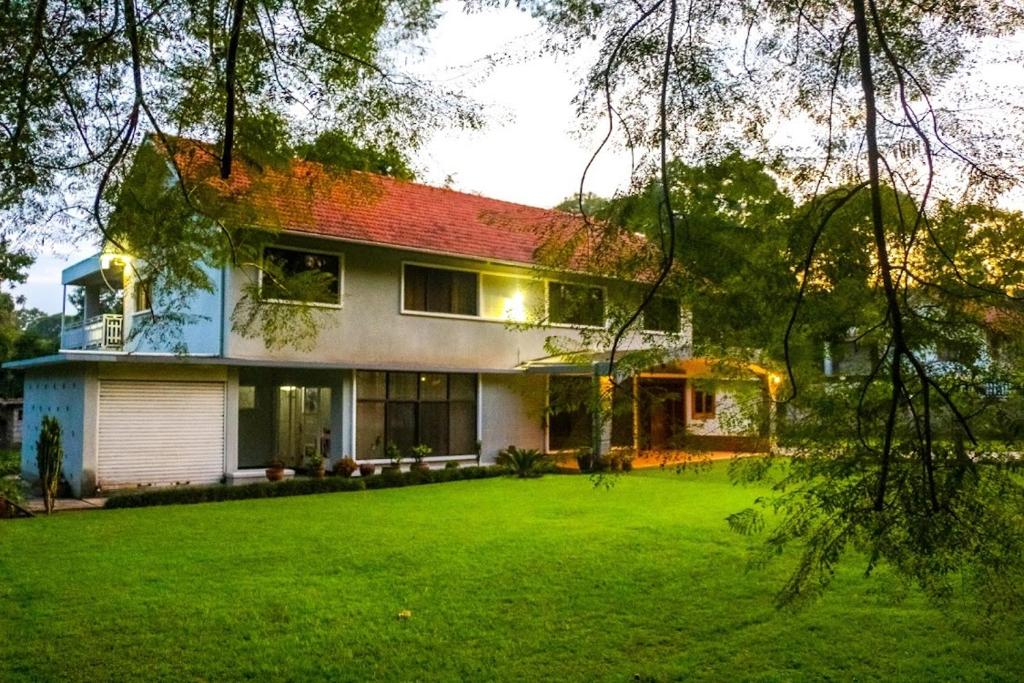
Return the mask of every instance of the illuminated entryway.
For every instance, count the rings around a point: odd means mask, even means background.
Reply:
[[[330,449],[331,430],[330,425],[331,391],[330,387],[300,386],[287,385],[277,388],[276,430],[276,452],[281,461],[288,466],[301,466],[304,461],[314,456],[326,456]]]

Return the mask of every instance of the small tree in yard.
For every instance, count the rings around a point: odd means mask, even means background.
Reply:
[[[42,425],[36,446],[37,465],[45,508],[48,515],[52,512],[60,478],[63,460],[62,433],[60,425],[56,418],[49,416],[45,416],[42,421]]]

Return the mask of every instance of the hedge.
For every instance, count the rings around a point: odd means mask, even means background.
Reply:
[[[483,467],[472,466],[463,468],[393,473],[387,472],[369,477],[349,478],[335,476],[322,479],[294,479],[277,482],[263,482],[234,486],[221,485],[171,488],[160,488],[114,494],[107,499],[104,507],[109,509],[212,502],[315,494],[385,488],[502,476],[508,473],[507,469],[495,466]]]

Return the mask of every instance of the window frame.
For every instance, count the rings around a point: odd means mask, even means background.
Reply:
[[[469,268],[455,267],[444,265],[439,265],[421,262],[402,260],[400,268],[400,278],[399,287],[400,303],[399,312],[404,315],[414,315],[430,317],[449,318],[468,320],[486,320],[479,313],[482,305],[481,282],[482,271]],[[477,315],[471,315],[447,312],[425,311],[407,308],[405,295],[406,289],[406,270],[407,266],[446,271],[472,273],[476,278],[476,303]]]
[[[597,330],[608,329],[608,286],[601,284],[593,284],[545,278],[545,325],[549,327],[573,329],[588,329]],[[602,323],[598,325],[555,322],[551,320],[551,284],[576,286],[600,290],[602,294]]]
[[[388,404],[412,404],[414,442],[423,443],[421,428],[421,404],[444,404],[446,408],[446,440],[451,451],[451,404],[473,404],[473,426],[474,444],[480,440],[481,399],[480,374],[468,372],[442,372],[395,370],[356,370],[354,378],[353,416],[356,420],[353,424],[353,449],[359,462],[385,462],[384,451],[388,443],[389,415]],[[375,458],[366,459],[360,458],[358,438],[358,411],[360,403],[383,405],[383,438],[380,451]],[[359,398],[359,372],[379,372],[385,375],[383,398]],[[416,399],[390,398],[391,384],[391,375],[413,373],[416,377]],[[422,399],[423,375],[443,375],[445,379],[445,399]],[[456,375],[464,375],[472,378],[473,400],[452,399],[452,378]],[[475,456],[475,450],[467,453],[432,453],[431,457],[450,458]],[[403,453],[403,460],[412,456]]]
[[[647,327],[647,314],[645,309],[642,313],[641,320],[641,330],[646,333],[651,334],[657,334],[673,336],[681,335],[683,331],[683,309],[681,300],[675,297],[668,297],[655,295],[651,300],[658,299],[674,301],[677,309],[677,329],[672,331],[653,329]]]
[[[693,420],[700,420],[702,421],[716,418],[717,412],[717,397],[715,389],[701,388],[690,386],[690,415]],[[699,393],[705,398],[701,401],[702,411],[697,411],[697,397]],[[707,399],[710,398],[711,405],[709,410],[707,410]]]
[[[591,447],[590,439],[581,446],[563,446],[556,449],[552,447],[551,434],[551,419],[552,415],[551,408],[551,382],[553,378],[560,377],[571,377],[580,379],[593,381],[593,377],[585,374],[569,373],[564,374],[550,374],[546,376],[545,389],[545,412],[544,417],[545,453],[556,454],[572,453],[582,448],[587,448]],[[588,428],[593,429],[593,414],[587,411],[590,423]]]
[[[152,289],[152,282],[151,278],[139,277],[135,281],[133,287],[132,298],[133,310],[132,315],[144,315],[152,313],[153,298]],[[138,308],[139,297],[138,293],[141,288],[144,291],[146,296],[147,308]]]
[[[338,257],[338,271],[337,275],[338,289],[338,299],[337,303],[330,302],[306,301],[288,299],[270,298],[262,299],[268,303],[291,305],[305,305],[313,307],[341,309],[344,305],[344,287],[345,255],[342,251],[299,247],[289,245],[269,244],[262,247],[260,253],[260,263],[258,277],[259,288],[262,296],[264,284],[264,264],[267,248],[300,253],[318,254]]]

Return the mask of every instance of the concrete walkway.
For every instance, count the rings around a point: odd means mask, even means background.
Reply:
[[[70,498],[60,498],[55,501],[54,512],[58,512],[102,509],[106,503],[106,498],[86,498],[82,499]],[[45,507],[43,499],[39,498],[29,498],[21,505],[36,514],[45,514]]]

